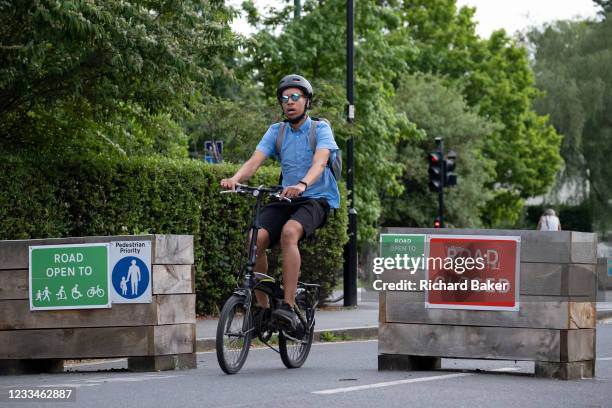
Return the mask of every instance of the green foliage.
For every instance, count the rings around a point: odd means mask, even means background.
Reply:
[[[534,69],[538,78],[537,85],[544,91],[536,106],[540,113],[549,115],[551,121],[564,138],[561,151],[566,164],[560,176],[560,182],[577,182],[587,194],[584,198],[588,201],[598,230],[606,232],[612,225],[611,207],[612,195],[610,184],[612,169],[609,164],[612,153],[612,123],[608,114],[612,108],[612,20],[608,18],[598,22],[561,22],[528,32],[528,39],[535,52]]]
[[[127,160],[110,160],[89,155],[85,157],[62,157],[51,160],[47,157],[33,156],[26,160],[3,155],[0,166],[0,185],[4,186],[0,191],[0,239],[19,239],[76,236],[171,233],[193,235],[195,244],[197,307],[199,313],[214,313],[231,292],[235,284],[235,276],[245,245],[244,238],[250,222],[252,200],[245,196],[219,194],[219,180],[236,172],[236,167],[229,165],[212,166],[197,161],[156,158],[134,158]],[[302,280],[322,283],[324,296],[332,290],[343,263],[342,254],[344,244],[347,240],[346,231],[347,218],[345,207],[329,218],[327,225],[316,233],[316,239],[307,241],[302,248],[303,257]],[[262,168],[253,180],[253,184],[274,184],[278,176],[278,168]]]
[[[493,192],[488,186],[494,174],[494,162],[483,155],[483,149],[487,139],[496,126],[486,121],[467,105],[458,89],[446,86],[443,80],[432,75],[408,75],[401,78],[401,85],[394,100],[396,108],[407,116],[415,124],[423,136],[417,142],[399,143],[397,151],[397,161],[405,166],[403,181],[407,189],[398,199],[392,198],[384,200],[384,226],[408,226],[431,227],[434,218],[437,214],[437,205],[438,195],[428,190],[428,163],[426,159],[428,153],[434,150],[434,137],[444,137],[445,151],[454,150],[458,154],[457,167],[459,181],[456,187],[446,189],[445,218],[449,226],[460,227],[476,227],[481,225],[481,212],[484,205],[492,196]]]
[[[219,55],[234,47],[236,42],[229,26],[231,11],[221,2],[184,1],[180,2],[152,1],[143,2],[106,0],[98,1],[63,2],[43,0],[0,2],[0,85],[0,139],[5,150],[9,147],[21,150],[41,145],[70,146],[81,143],[86,151],[109,144],[120,150],[148,155],[156,147],[158,153],[185,156],[186,138],[173,121],[190,114],[207,91],[207,82],[214,71],[220,69]],[[178,151],[172,146],[183,146]]]
[[[208,140],[222,140],[224,143],[223,160],[235,163],[241,163],[247,160],[253,153],[257,144],[271,123],[278,121],[278,105],[274,107],[257,103],[256,90],[249,94],[243,89],[243,98],[237,95],[232,98],[212,98],[205,104],[194,118],[186,122],[186,131],[189,135],[190,143],[189,151],[192,156],[200,158],[204,155],[204,142]]]

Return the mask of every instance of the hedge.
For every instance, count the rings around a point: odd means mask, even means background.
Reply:
[[[252,200],[244,196],[220,194],[219,180],[236,172],[237,165],[212,165],[194,160],[174,160],[162,158],[132,158],[123,160],[93,157],[55,158],[50,161],[41,158],[4,156],[0,164],[0,240],[81,236],[135,234],[189,234],[194,236],[196,276],[197,310],[198,314],[215,314],[234,288],[236,274],[245,245],[244,238],[250,223]],[[322,283],[324,295],[330,292],[341,272],[343,247],[347,240],[346,191],[341,185],[343,207],[330,216],[327,225],[317,232],[314,239],[305,241],[302,245],[303,262],[301,280]],[[278,180],[278,168],[263,167],[250,183],[272,185]],[[280,263],[270,262],[271,273],[279,275]]]

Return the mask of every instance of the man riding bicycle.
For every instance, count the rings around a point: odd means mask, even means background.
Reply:
[[[268,267],[266,250],[279,242],[281,247],[284,293],[284,302],[279,308],[275,309],[272,316],[281,324],[294,331],[299,327],[300,321],[293,309],[301,263],[298,244],[301,239],[311,236],[316,229],[324,225],[330,210],[339,208],[340,197],[336,181],[328,164],[331,156],[336,154],[338,147],[334,139],[331,127],[323,121],[314,121],[306,114],[312,103],[313,88],[306,79],[298,75],[288,75],[281,79],[277,87],[276,95],[285,117],[285,123],[278,123],[271,125],[257,146],[254,153],[231,178],[221,180],[221,186],[226,189],[235,189],[236,185],[249,179],[269,156],[280,157],[283,190],[280,197],[290,198],[292,202],[280,201],[271,203],[263,208],[260,215],[261,221],[257,239],[257,254],[254,272],[267,273]],[[259,291],[255,291],[258,305],[265,310],[269,308],[266,296]],[[310,127],[316,125],[316,147],[314,153],[309,142]],[[279,152],[277,148],[277,140],[282,140]],[[278,139],[281,128],[285,133]]]

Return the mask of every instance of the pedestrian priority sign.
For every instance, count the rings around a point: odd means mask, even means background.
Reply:
[[[113,303],[152,303],[151,280],[151,241],[119,241],[110,243],[109,252],[110,265],[109,269],[111,280],[111,298]]]
[[[30,310],[84,309],[91,308],[111,308],[109,293],[108,258],[107,244],[75,244],[73,245],[59,245],[33,246],[29,247],[29,286]]]

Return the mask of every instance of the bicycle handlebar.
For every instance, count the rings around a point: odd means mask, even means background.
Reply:
[[[292,200],[286,197],[281,197],[280,194],[283,190],[283,186],[265,187],[262,185],[255,187],[250,186],[241,184],[236,184],[236,190],[231,190],[221,191],[221,194],[228,193],[249,193],[253,195],[253,196],[257,196],[261,193],[265,193],[280,200],[291,202]]]

